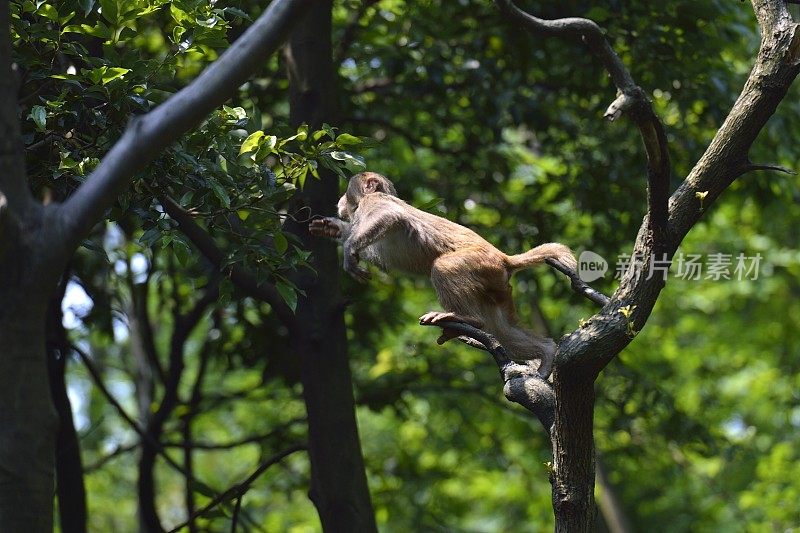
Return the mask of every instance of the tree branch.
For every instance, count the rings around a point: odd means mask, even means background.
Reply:
[[[185,470],[165,452],[160,443],[153,441],[149,434],[126,412],[124,408],[105,385],[99,372],[87,354],[76,346],[71,344],[70,350],[74,351],[87,369],[95,384],[106,399],[116,410],[119,414],[142,440],[149,442],[154,446],[160,456],[172,467],[177,471],[185,475]]]
[[[10,11],[9,2],[0,2],[0,192],[6,197],[11,211],[20,219],[35,202],[31,196],[25,176],[24,157],[24,150],[20,133],[17,98],[18,86],[18,77],[12,65],[12,56],[10,30]]]
[[[264,462],[249,476],[243,481],[229,488],[214,498],[205,506],[192,515],[188,520],[174,527],[167,533],[176,533],[185,527],[192,521],[202,516],[209,511],[219,505],[242,496],[249,490],[251,485],[270,467],[278,463],[288,456],[298,451],[307,450],[306,446],[302,444],[298,444],[288,448]]]
[[[191,448],[209,451],[212,450],[228,450],[248,444],[262,443],[272,438],[280,435],[286,430],[295,425],[308,422],[304,416],[303,418],[297,418],[279,426],[271,431],[260,434],[243,437],[239,439],[223,442],[191,441]],[[185,445],[181,442],[163,442],[164,448],[178,448]]]
[[[511,0],[495,0],[496,4],[507,17],[517,21],[532,33],[563,38],[583,42],[601,62],[618,91],[618,96],[607,109],[605,117],[611,121],[619,117],[623,112],[627,112],[638,128],[646,151],[647,163],[649,228],[655,247],[659,250],[666,250],[669,242],[668,211],[669,180],[670,166],[666,135],[662,124],[654,112],[645,92],[635,82],[622,61],[605,38],[603,30],[593,21],[583,18],[566,18],[554,20],[540,19],[517,8]]]
[[[213,63],[192,82],[149,113],[133,118],[123,135],[87,179],[60,208],[60,219],[66,238],[63,254],[69,254],[125,188],[135,174],[153,160],[162,150],[200,122],[203,118],[233,95],[237,89],[253,72],[262,67],[266,60],[281,44],[293,24],[304,16],[304,9],[311,4],[311,0],[275,0],[248,30],[243,34]]]
[[[738,170],[738,175],[742,175],[749,172],[754,171],[774,171],[796,176],[797,172],[793,170],[779,165],[769,164],[761,164],[747,163]]]
[[[539,375],[536,367],[531,364],[513,362],[508,356],[504,348],[494,336],[482,330],[462,322],[450,321],[442,321],[436,324],[422,324],[426,326],[434,326],[453,331],[467,338],[461,340],[474,347],[485,350],[491,354],[500,371],[504,384],[504,394],[508,400],[520,404],[535,415],[549,435],[555,417],[555,396],[552,386]]]
[[[167,214],[178,223],[179,228],[209,261],[217,268],[222,268],[234,284],[251,296],[270,305],[278,318],[291,333],[297,331],[297,325],[294,313],[283,300],[273,285],[266,283],[259,284],[255,278],[245,271],[234,265],[223,267],[226,255],[217,245],[212,236],[200,227],[191,215],[169,196],[165,196],[159,199]]]
[[[545,262],[553,268],[566,275],[571,281],[571,285],[573,290],[591,301],[602,307],[609,303],[610,298],[591,287],[579,277],[578,273],[565,266],[557,260],[551,259],[546,259]]]
[[[755,63],[738,99],[706,150],[687,177],[670,198],[668,206],[669,242],[665,253],[660,256],[651,236],[647,216],[640,227],[632,255],[648,265],[649,261],[668,259],[676,250],[685,236],[721,193],[745,170],[753,170],[747,154],[756,137],[773,114],[800,71],[800,31],[789,15],[783,0],[752,0],[761,27],[762,39]],[[631,341],[630,329],[640,330],[648,318],[664,284],[662,276],[646,276],[632,264],[624,276],[610,303],[598,314],[589,319],[582,327],[563,338],[559,344],[556,365],[574,364],[580,361],[593,361],[594,370],[599,371]],[[626,317],[619,310],[626,305],[633,311]],[[700,208],[698,193],[704,196],[704,209]]]

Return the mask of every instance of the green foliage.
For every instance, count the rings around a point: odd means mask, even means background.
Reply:
[[[308,270],[310,254],[283,224],[316,215],[296,202],[296,191],[329,170],[341,176],[366,168],[385,173],[412,204],[471,226],[506,252],[518,252],[552,239],[614,259],[629,251],[645,208],[644,154],[634,128],[624,119],[609,125],[601,116],[615,94],[604,72],[584,50],[561,41],[531,38],[501,18],[489,1],[417,2],[385,0],[369,5],[347,0],[334,6],[334,38],[342,115],[319,129],[288,127],[288,84],[280,58],[274,57],[235,96],[140,174],[73,261],[74,287],[82,286],[94,304],[69,322],[72,341],[91,353],[110,389],[139,421],[145,422],[165,389],[146,354],[148,324],[157,365],[166,366],[176,326],[218,274],[164,212],[159,199],[169,195],[210,233],[230,264],[273,284],[292,309],[299,299],[291,273]],[[681,248],[685,253],[762,253],[766,263],[758,281],[670,280],[648,325],[628,324],[634,341],[598,381],[597,452],[636,530],[701,531],[783,531],[798,526],[799,353],[797,349],[800,193],[797,177],[761,173],[744,176],[710,208],[697,198],[705,217]],[[547,440],[534,420],[504,400],[497,372],[484,353],[458,345],[435,346],[435,332],[416,326],[416,317],[437,305],[426,280],[380,276],[366,288],[343,279],[360,429],[375,510],[381,531],[541,531],[552,529]],[[134,116],[145,113],[179,90],[238,37],[263,6],[255,2],[71,0],[63,1],[11,1],[15,60],[21,69],[20,118],[32,190],[41,197],[65,198],[91,173]],[[185,421],[199,443],[224,444],[259,435],[241,446],[194,450],[196,506],[248,476],[261,460],[306,437],[297,358],[272,310],[240,293],[223,276],[218,294],[183,347],[185,366],[177,405],[162,434],[169,456],[179,461]],[[519,2],[542,17],[591,16],[600,23],[667,125],[675,186],[690,170],[735,100],[758,43],[750,7],[739,2],[678,0],[669,2]],[[90,531],[135,530],[137,436],[101,395],[82,366],[70,363],[69,384],[75,402],[89,494]],[[308,461],[298,453],[265,474],[243,500],[241,527],[271,531],[313,531],[320,527],[308,495]],[[513,282],[521,321],[560,336],[595,311],[551,271],[522,272]],[[795,165],[800,99],[794,89],[750,153],[753,161]],[[184,518],[185,480],[160,458],[156,469],[159,512],[168,526]],[[229,503],[198,523],[211,531],[229,530],[233,508]],[[204,360],[200,404],[190,402]],[[595,285],[609,294],[616,285],[609,275]]]

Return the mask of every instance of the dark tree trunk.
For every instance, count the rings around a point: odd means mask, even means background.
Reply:
[[[552,493],[557,532],[573,533],[594,531],[596,520],[596,510],[593,492],[595,471],[594,443],[593,439],[594,385],[595,373],[568,366],[554,369],[553,384],[556,396],[555,420],[551,435],[553,451]]]
[[[355,406],[347,352],[343,302],[341,294],[339,260],[335,244],[327,240],[309,237],[306,224],[291,224],[286,227],[296,234],[313,254],[316,274],[305,273],[297,277],[298,286],[308,295],[300,299],[296,313],[298,322],[303,325],[304,334],[291,339],[302,363],[301,377],[309,423],[309,451],[311,466],[311,482],[310,497],[317,508],[323,529],[328,532],[367,532],[376,530],[355,418]],[[313,128],[325,122],[336,123],[336,84],[332,59],[331,34],[331,1],[317,1],[293,32],[286,53],[290,82],[291,121],[295,126],[305,122]],[[321,181],[309,177],[301,194],[313,214],[332,214],[338,198],[338,179],[330,173],[323,173]]]
[[[79,442],[75,428],[65,380],[66,365],[70,352],[70,345],[62,323],[63,316],[61,306],[66,286],[66,279],[64,279],[49,304],[46,323],[47,337],[47,362],[51,395],[58,415],[58,430],[56,434],[55,460],[56,464],[56,492],[58,500],[59,523],[62,533],[82,533],[86,531],[86,498]]]
[[[54,455],[57,418],[53,406],[49,388],[45,349],[45,313],[48,299],[41,282],[36,283],[36,269],[32,268],[30,247],[22,242],[21,233],[26,231],[6,219],[0,244],[0,353],[0,526],[3,531],[51,532],[53,527]]]

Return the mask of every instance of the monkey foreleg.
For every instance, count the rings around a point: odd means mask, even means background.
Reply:
[[[348,237],[350,233],[350,224],[342,220],[332,217],[319,217],[311,220],[309,224],[309,233],[315,236],[321,236],[342,241]]]

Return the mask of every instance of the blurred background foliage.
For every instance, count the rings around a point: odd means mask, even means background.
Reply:
[[[601,254],[612,263],[629,251],[646,206],[643,151],[634,128],[625,120],[610,124],[601,115],[615,94],[605,74],[586,51],[556,40],[535,39],[503,20],[489,1],[342,0],[332,10],[341,113],[335,130],[289,130],[287,86],[283,57],[274,56],[234,99],[145,170],[72,261],[62,313],[70,341],[92,359],[109,391],[143,427],[162,406],[164,368],[177,348],[185,358],[177,393],[158,438],[174,461],[190,466],[199,482],[192,486],[162,459],[157,462],[156,506],[166,527],[186,520],[188,502],[199,508],[214,494],[244,479],[262,460],[303,439],[306,432],[296,359],[271,309],[234,289],[198,252],[161,208],[161,198],[173,197],[210,232],[231,263],[276,282],[289,305],[297,299],[288,273],[305,267],[308,257],[295,238],[280,231],[283,220],[316,215],[290,207],[294,191],[322,165],[350,173],[365,165],[390,177],[408,202],[470,226],[505,251],[518,252],[552,239]],[[800,527],[800,351],[796,344],[800,319],[800,189],[797,176],[754,172],[739,179],[686,239],[680,252],[763,255],[760,276],[754,280],[680,280],[672,276],[647,327],[597,382],[596,435],[599,459],[618,501],[634,529],[672,531],[788,531]],[[366,287],[345,279],[350,350],[362,443],[376,517],[382,531],[543,531],[552,529],[547,438],[525,411],[505,401],[496,369],[482,353],[457,345],[435,346],[435,332],[416,326],[416,317],[437,305],[426,280],[380,275]],[[264,2],[187,0],[70,0],[59,2],[12,1],[14,48],[22,76],[20,99],[31,186],[40,197],[63,198],[91,171],[124,129],[131,115],[142,114],[184,85],[235,40],[263,8]],[[668,127],[674,187],[686,176],[735,101],[758,45],[757,27],[749,4],[727,1],[595,2],[520,2],[541,17],[588,16],[599,22]],[[70,359],[66,375],[85,469],[90,531],[135,530],[140,438],[98,388],[80,359]],[[240,527],[255,531],[317,531],[320,523],[308,498],[308,461],[296,453],[260,477],[241,502]],[[555,273],[544,268],[521,273],[513,282],[522,320],[558,338],[595,311]],[[764,131],[751,154],[753,160],[797,168],[800,101],[795,87]],[[199,521],[208,530],[228,530],[232,501]],[[200,313],[195,327],[185,336],[178,324],[194,308]],[[609,274],[595,285],[610,294],[616,284]]]

